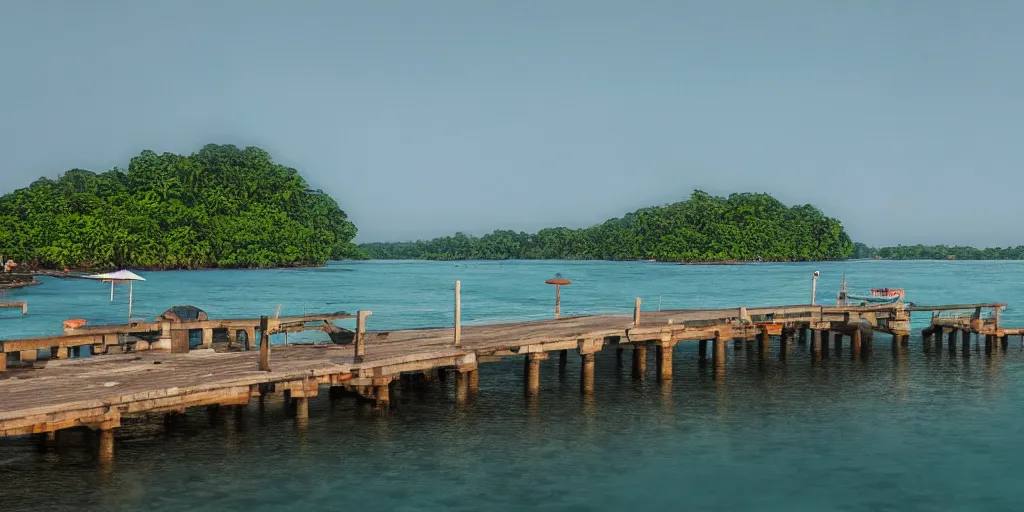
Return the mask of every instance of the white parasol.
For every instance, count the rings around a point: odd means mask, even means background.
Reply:
[[[82,277],[93,279],[111,283],[111,291],[110,300],[113,301],[114,295],[114,285],[119,283],[123,284],[127,282],[129,285],[129,306],[128,313],[129,323],[131,322],[133,295],[133,281],[144,281],[145,279],[134,273],[128,270],[119,270],[114,272],[91,275]]]

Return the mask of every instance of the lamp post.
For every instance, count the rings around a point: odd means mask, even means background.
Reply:
[[[561,274],[556,274],[555,278],[545,281],[546,285],[547,284],[555,285],[556,292],[555,303],[555,317],[557,320],[560,316],[560,287],[564,285],[569,286],[571,283],[571,281],[562,277]]]
[[[816,292],[816,288],[817,280],[820,274],[819,271],[814,271],[812,277],[811,300],[811,306],[815,305]]]

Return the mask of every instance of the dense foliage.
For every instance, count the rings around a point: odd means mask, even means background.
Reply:
[[[361,245],[371,258],[456,260],[463,259],[594,259],[617,260],[653,259],[664,261],[796,261],[845,259],[853,253],[853,244],[838,220],[826,216],[814,206],[807,205],[788,207],[767,194],[734,194],[725,199],[696,190],[687,201],[643,209],[592,227],[582,229],[556,228],[543,229],[534,234],[510,231],[498,231],[479,237],[462,234],[417,242],[373,243]]]
[[[359,250],[351,241],[357,230],[332,198],[318,190],[311,190],[296,170],[274,163],[268,153],[254,146],[242,149],[229,145],[208,145],[190,156],[145,151],[131,159],[127,172],[117,168],[99,174],[79,169],[69,170],[56,180],[41,178],[25,188],[0,197],[0,255],[43,267],[104,268],[118,267],[155,268],[262,267],[324,264],[328,259],[359,256]]]
[[[870,248],[858,243],[854,255],[858,258],[875,258],[901,260],[930,260],[937,259],[976,260],[1024,260],[1024,246],[1001,248],[988,248],[982,249],[960,246],[927,246],[923,245]]]

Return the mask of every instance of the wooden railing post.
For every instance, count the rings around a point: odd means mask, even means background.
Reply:
[[[269,321],[268,316],[260,316],[260,336],[259,359],[258,370],[267,372],[271,371],[270,363],[269,359],[270,355],[270,337],[268,332],[269,328]]]
[[[457,280],[455,283],[454,294],[454,345],[457,347],[461,346],[461,282]]]
[[[369,311],[363,311],[359,310],[357,314],[356,330],[354,338],[355,351],[354,360],[356,362],[362,362],[365,354],[365,343],[366,319],[373,313]]]
[[[635,301],[634,313],[633,318],[633,323],[634,327],[639,326],[640,322],[641,300],[638,296]]]

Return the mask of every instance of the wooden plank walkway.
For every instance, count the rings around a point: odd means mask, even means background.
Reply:
[[[352,344],[272,346],[269,353],[270,371],[259,370],[260,351],[225,351],[225,347],[177,352],[152,350],[81,358],[35,361],[33,369],[0,373],[0,438],[86,427],[100,432],[100,453],[112,453],[113,429],[120,427],[121,418],[183,411],[189,407],[243,404],[266,393],[283,392],[296,403],[298,417],[306,414],[308,399],[317,395],[321,386],[343,388],[387,407],[395,379],[428,375],[439,371],[456,373],[456,398],[462,400],[475,391],[479,365],[508,357],[523,357],[526,361],[526,393],[537,393],[540,362],[555,352],[563,362],[571,351],[581,358],[580,388],[583,393],[594,393],[594,354],[605,348],[632,348],[634,377],[646,373],[646,348],[655,348],[658,380],[672,379],[672,349],[679,342],[699,342],[700,361],[705,362],[709,345],[713,345],[713,363],[716,378],[724,377],[725,344],[735,340],[757,340],[760,356],[769,358],[772,336],[777,339],[778,358],[785,360],[792,340],[808,341],[813,362],[828,356],[830,341],[849,340],[851,358],[867,356],[871,344],[861,340],[875,332],[892,333],[894,347],[909,343],[909,312],[904,306],[848,307],[796,305],[775,307],[651,312],[634,311],[634,315],[579,316],[537,321],[460,326],[457,346],[454,327],[404,330],[356,332]],[[924,311],[969,310],[970,317],[935,317],[924,333],[926,339],[939,332],[983,333],[976,328],[1003,328],[980,323],[980,308],[999,308],[1000,304],[932,308]],[[281,332],[325,320],[326,314],[280,319],[268,331]],[[189,328],[208,329],[227,321],[232,327],[259,325],[259,320],[235,319],[187,324]],[[986,347],[997,348],[996,340],[1011,330],[986,333]],[[121,332],[121,326],[93,328],[102,335]],[[25,349],[19,340],[4,340],[3,346]],[[363,321],[368,313],[355,315]]]

